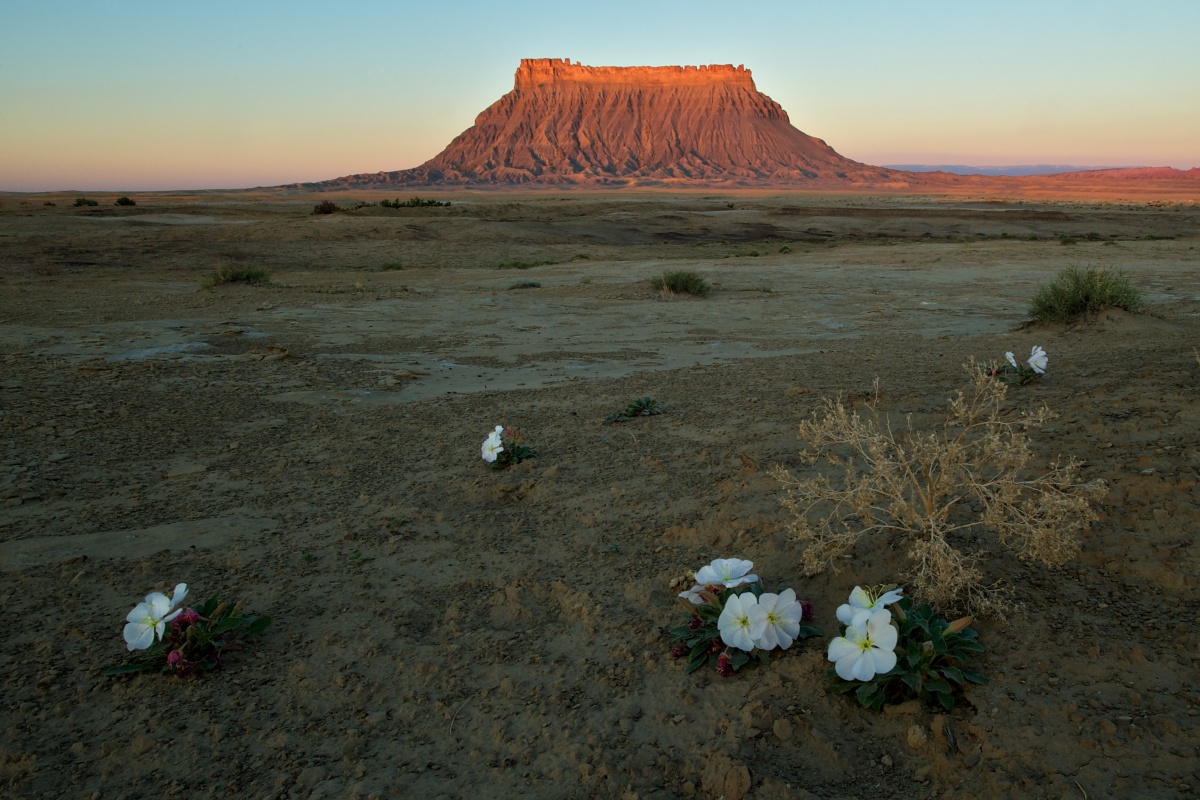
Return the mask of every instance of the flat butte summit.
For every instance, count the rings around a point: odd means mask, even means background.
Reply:
[[[958,188],[1029,188],[1047,184],[1043,177],[1023,180],[896,170],[864,164],[842,156],[822,140],[794,128],[784,108],[756,88],[750,70],[729,65],[636,67],[590,67],[565,59],[522,59],[515,75],[514,88],[481,113],[472,125],[435,157],[413,169],[352,175],[324,182],[292,184],[289,188],[309,190],[384,189],[407,187],[515,187],[678,188],[703,187],[850,190],[856,189],[937,191]],[[1148,170],[1108,170],[1051,176],[1073,185],[1134,180],[1200,186],[1200,169],[1187,172],[1163,168]]]

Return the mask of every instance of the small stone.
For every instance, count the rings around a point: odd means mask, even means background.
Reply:
[[[907,744],[911,749],[918,750],[924,747],[929,739],[924,726],[914,724],[909,727],[907,733]]]
[[[772,726],[772,730],[776,738],[783,742],[790,742],[794,735],[794,727],[790,721],[785,719],[776,719]]]
[[[894,766],[894,762],[890,755],[884,754],[880,759],[880,764],[886,768],[890,768]]]

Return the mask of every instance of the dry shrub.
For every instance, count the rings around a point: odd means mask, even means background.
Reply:
[[[1045,472],[1031,476],[1029,434],[1053,416],[1046,406],[1008,418],[1003,406],[1007,389],[972,362],[964,366],[971,378],[970,387],[951,398],[941,430],[930,433],[913,430],[911,415],[904,429],[895,432],[887,415],[880,412],[878,380],[865,417],[832,400],[801,425],[799,437],[810,444],[800,455],[811,465],[820,460],[836,469],[799,478],[779,467],[773,473],[787,488],[782,504],[795,515],[788,528],[804,546],[803,567],[811,574],[833,565],[865,536],[877,533],[904,541],[913,564],[906,583],[912,593],[939,609],[994,615],[1007,608],[1006,586],[986,583],[977,565],[986,545],[965,552],[961,547],[988,530],[1022,559],[1060,566],[1078,553],[1078,533],[1097,518],[1089,502],[1105,493],[1104,481],[1080,482],[1077,460],[1052,462]]]

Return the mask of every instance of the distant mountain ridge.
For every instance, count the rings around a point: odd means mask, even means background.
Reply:
[[[974,166],[955,164],[928,165],[922,164],[887,164],[885,168],[901,171],[914,172],[943,172],[962,175],[1011,176],[1015,177],[1026,176],[1051,175],[1078,172],[1118,169],[1130,169],[1136,167],[1107,167],[1039,164],[1035,165],[987,166]]]

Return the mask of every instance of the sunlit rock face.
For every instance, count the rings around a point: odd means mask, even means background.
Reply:
[[[912,176],[846,159],[822,141],[793,128],[784,109],[756,88],[750,72],[742,66],[592,67],[557,59],[523,59],[515,74],[514,88],[479,115],[474,125],[451,142],[443,152],[414,170],[354,175],[316,185],[323,188],[348,187],[375,188],[430,185],[761,186],[819,186],[886,185]]]

